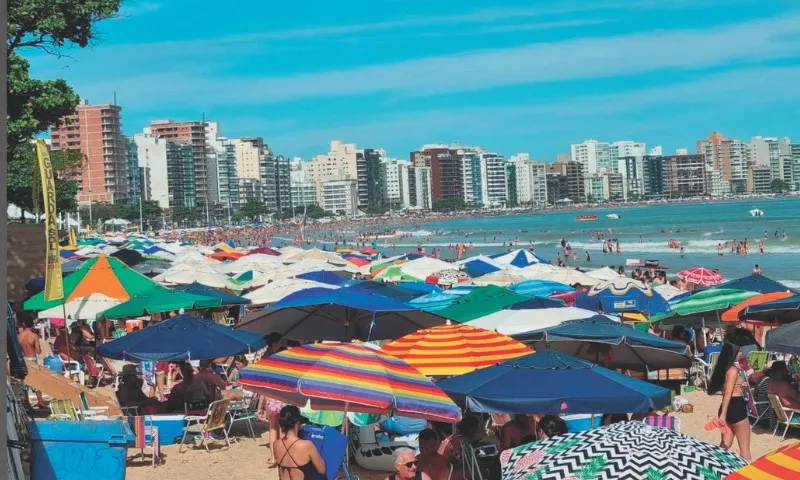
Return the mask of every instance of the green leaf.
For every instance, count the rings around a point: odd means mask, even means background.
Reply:
[[[576,445],[580,444],[583,441],[580,439],[573,439],[567,440],[562,442],[547,449],[546,452],[549,455],[553,455],[570,449]]]
[[[650,467],[647,472],[647,479],[645,480],[664,480],[668,478],[662,473],[651,467]]]
[[[545,474],[549,471],[549,467],[543,467],[545,468],[541,468],[527,476],[524,480],[541,480],[544,474]]]
[[[730,455],[723,452],[715,451],[713,453],[716,458],[725,463],[737,469],[743,467],[746,463],[743,462]]]
[[[595,457],[595,458],[581,469],[578,478],[581,480],[593,480],[598,477],[606,465],[606,460],[604,456]]]
[[[721,476],[713,471],[709,468],[704,466],[697,466],[697,472],[702,475],[704,480],[721,480]]]

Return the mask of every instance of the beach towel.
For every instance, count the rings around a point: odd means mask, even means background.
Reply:
[[[643,422],[650,426],[657,427],[665,428],[671,430],[676,430],[675,426],[676,424],[675,417],[667,415],[649,415],[643,419]]]

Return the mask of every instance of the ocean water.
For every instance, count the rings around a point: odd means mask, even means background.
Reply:
[[[758,263],[764,275],[785,282],[794,287],[800,287],[800,197],[742,201],[654,205],[551,212],[493,217],[462,218],[421,224],[413,230],[407,226],[399,227],[414,237],[394,239],[396,248],[387,250],[386,243],[393,239],[378,239],[385,253],[401,252],[417,246],[419,240],[429,252],[434,247],[442,249],[442,257],[446,259],[456,258],[450,246],[461,241],[474,247],[467,255],[500,253],[508,249],[502,242],[519,242],[519,248],[528,248],[532,241],[537,255],[551,261],[555,259],[561,237],[565,238],[579,257],[578,262],[570,261],[570,266],[593,267],[624,264],[626,259],[657,260],[668,269],[668,273],[676,273],[685,268],[700,265],[719,269],[727,279],[748,275]],[[750,255],[731,254],[730,246],[718,256],[717,244],[745,240],[749,243]],[[602,255],[602,241],[596,239],[598,230],[607,238],[618,239],[622,254]],[[576,215],[598,214],[598,221],[576,222]],[[752,217],[749,212],[755,206],[764,211],[764,217]],[[684,252],[669,247],[669,239],[674,239]],[[758,240],[764,240],[764,255],[759,255]],[[591,263],[584,262],[584,251],[590,252]],[[620,215],[618,219],[606,218],[611,213]]]

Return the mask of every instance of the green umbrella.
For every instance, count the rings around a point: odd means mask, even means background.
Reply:
[[[103,316],[110,319],[135,317],[148,315],[161,312],[177,311],[181,309],[187,310],[220,306],[222,300],[209,296],[175,290],[158,291],[134,297],[128,301],[103,312]]]
[[[374,273],[379,270],[383,269],[395,264],[404,262],[408,258],[404,255],[400,255],[392,257],[373,262],[370,266],[370,273]]]
[[[423,282],[420,279],[404,273],[399,266],[394,265],[386,268],[372,279],[376,281],[401,282]]]
[[[714,328],[725,328],[725,324],[720,322],[720,313],[760,293],[746,290],[711,288],[691,295],[671,306],[671,311],[651,317],[651,323],[658,322],[660,327],[669,327],[677,325],[690,326],[699,326],[703,325]]]
[[[482,287],[476,288],[453,303],[445,308],[437,311],[436,313],[449,319],[462,323],[482,317],[498,311],[513,304],[529,300],[533,297],[518,294],[508,289],[491,285]]]

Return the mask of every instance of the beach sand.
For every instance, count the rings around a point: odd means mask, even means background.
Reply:
[[[192,478],[201,473],[204,478],[235,480],[278,479],[277,470],[268,468],[267,461],[269,453],[267,448],[269,435],[265,423],[257,423],[256,432],[259,437],[255,440],[246,436],[244,424],[237,424],[231,434],[237,438],[229,450],[225,449],[223,441],[212,444],[211,454],[199,448],[178,453],[178,445],[163,447],[163,457],[162,464],[153,469],[149,454],[143,461],[134,450],[129,450],[127,476],[127,480],[143,480],[155,477],[168,480]],[[722,396],[709,396],[700,390],[683,395],[694,407],[693,413],[681,414],[682,432],[712,444],[719,444],[719,435],[717,431],[708,432],[704,429],[706,422],[715,416]],[[761,456],[781,445],[779,436],[774,438],[764,427],[756,427],[751,438],[751,448],[754,459]],[[351,472],[366,480],[379,480],[385,478],[385,473],[361,470],[354,465]],[[784,444],[791,443],[798,440],[798,431],[795,429],[790,431]],[[733,450],[738,453],[738,445],[734,443]]]

